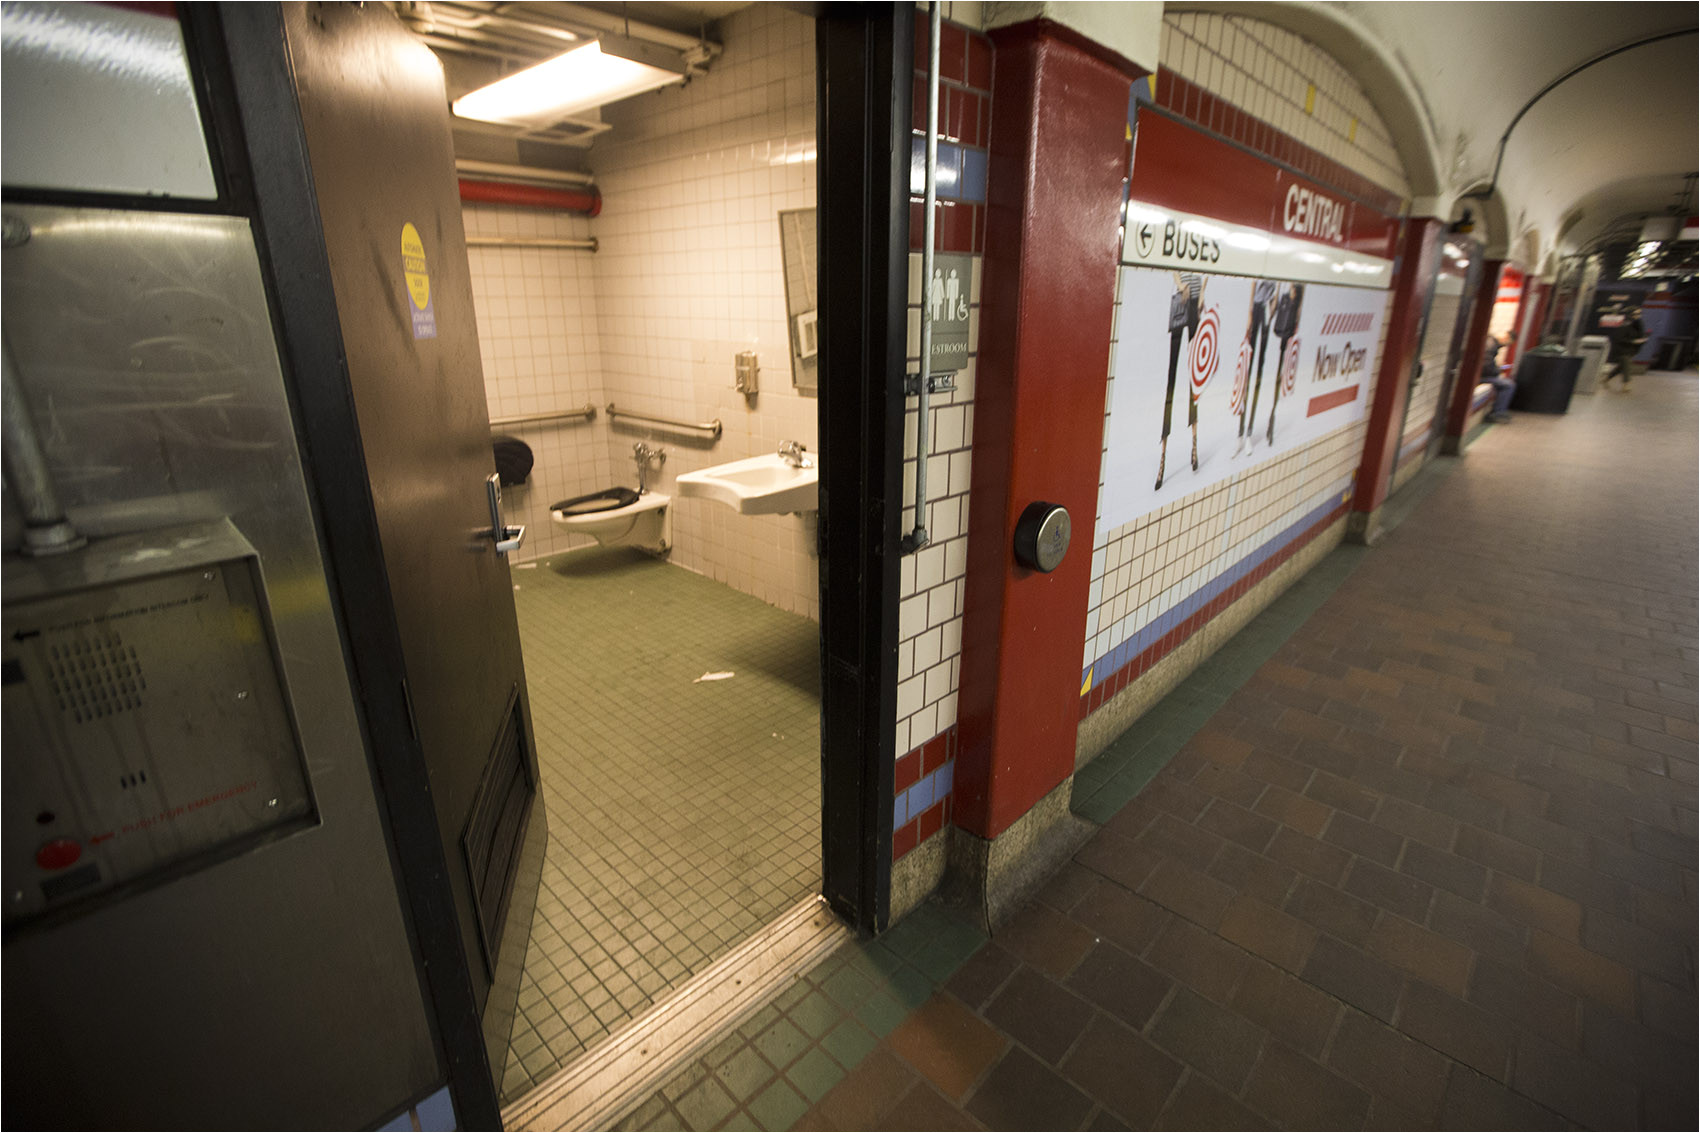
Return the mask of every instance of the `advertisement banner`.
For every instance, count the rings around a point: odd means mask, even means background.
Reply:
[[[1124,265],[1121,272],[1101,526],[1107,531],[1362,419],[1375,373],[1386,290]]]

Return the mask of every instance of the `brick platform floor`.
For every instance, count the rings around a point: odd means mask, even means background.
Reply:
[[[797,1123],[812,1128],[1696,1127],[1696,378],[1652,373],[1625,392],[1578,399],[1567,417],[1526,415],[1491,430],[1332,594],[1016,918],[887,1033]]]

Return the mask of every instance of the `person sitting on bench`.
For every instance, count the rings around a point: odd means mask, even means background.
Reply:
[[[1495,423],[1508,423],[1511,419],[1509,406],[1516,389],[1516,382],[1501,373],[1498,355],[1505,344],[1498,338],[1490,335],[1486,345],[1482,370],[1482,380],[1493,385],[1496,391],[1494,407],[1488,416],[1488,420]]]

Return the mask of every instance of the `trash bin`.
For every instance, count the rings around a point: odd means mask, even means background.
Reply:
[[[1589,335],[1581,338],[1578,345],[1582,361],[1575,388],[1577,394],[1592,395],[1597,393],[1600,375],[1610,352],[1612,343],[1609,337],[1601,335]]]
[[[1515,379],[1517,386],[1510,405],[1510,409],[1528,412],[1558,414],[1566,413],[1583,360],[1581,356],[1535,350],[1524,354],[1519,361]]]

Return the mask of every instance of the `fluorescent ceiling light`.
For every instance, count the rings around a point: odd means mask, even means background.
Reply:
[[[561,120],[634,95],[684,81],[684,62],[676,52],[631,40],[603,36],[454,100],[453,111],[458,117],[537,129],[554,125]]]

